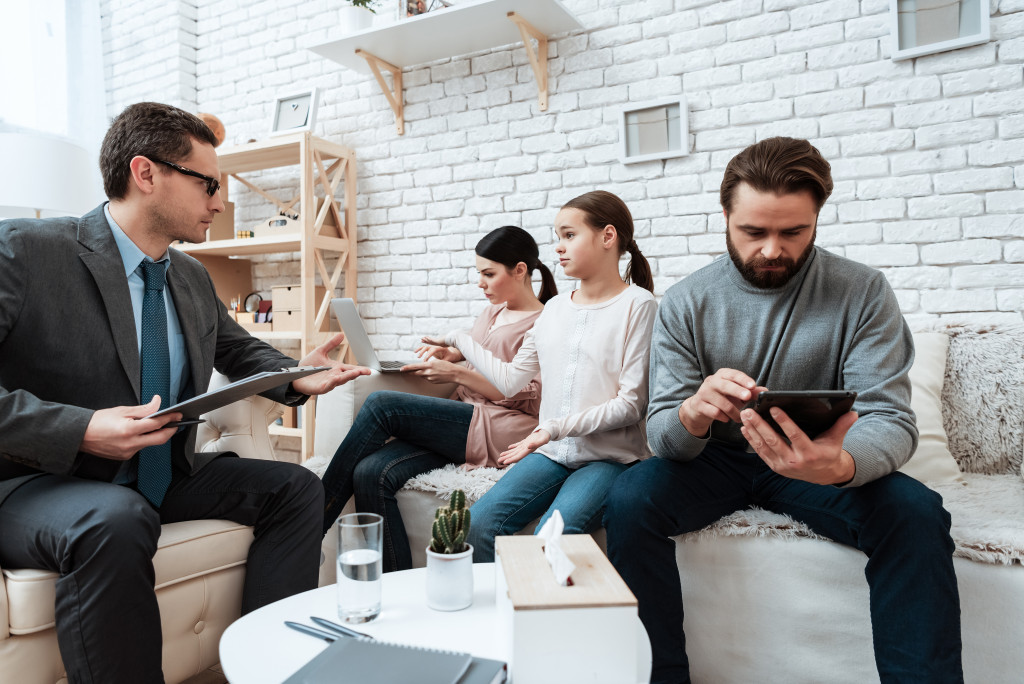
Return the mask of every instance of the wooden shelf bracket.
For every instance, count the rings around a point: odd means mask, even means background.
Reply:
[[[404,99],[402,79],[402,72],[400,68],[375,56],[367,51],[356,48],[355,53],[366,60],[391,107],[396,117],[396,127],[398,135],[404,135]],[[390,72],[392,76],[392,87],[388,85],[381,72],[382,67]]]
[[[516,24],[521,36],[537,82],[539,107],[541,111],[546,111],[548,107],[548,73],[547,69],[548,57],[548,38],[513,10],[507,13],[507,17]],[[535,50],[531,38],[538,42]]]

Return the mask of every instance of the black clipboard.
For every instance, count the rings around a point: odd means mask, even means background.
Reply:
[[[314,367],[304,366],[283,369],[279,371],[268,371],[257,374],[168,407],[145,417],[154,418],[173,413],[182,413],[182,421],[194,420],[203,414],[256,394],[264,392],[303,377],[328,370],[329,366]]]

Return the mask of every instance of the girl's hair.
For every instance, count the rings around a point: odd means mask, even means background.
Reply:
[[[484,258],[501,264],[511,270],[520,262],[526,265],[528,275],[532,276],[535,269],[540,271],[542,283],[538,299],[544,304],[558,293],[552,273],[539,259],[539,249],[533,237],[524,229],[514,226],[502,226],[485,235],[477,244],[475,250],[476,254]]]
[[[634,227],[631,213],[622,199],[610,192],[598,190],[586,193],[571,200],[561,208],[576,208],[584,213],[586,223],[596,230],[602,230],[608,225],[615,226],[618,237],[619,254],[630,253],[630,261],[627,267],[625,280],[653,292],[653,280],[649,264],[634,240]]]

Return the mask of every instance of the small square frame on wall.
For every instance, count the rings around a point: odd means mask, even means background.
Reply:
[[[270,135],[274,136],[301,131],[313,131],[315,126],[318,103],[318,89],[314,87],[305,91],[287,93],[276,98],[272,114]]]
[[[621,108],[619,113],[620,143],[620,161],[625,164],[683,156],[688,155],[688,130],[686,101],[681,95],[638,103],[630,103]]]
[[[890,30],[892,41],[892,60],[897,61],[950,50],[982,44],[990,40],[989,0],[890,0]]]

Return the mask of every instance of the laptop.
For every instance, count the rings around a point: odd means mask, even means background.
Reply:
[[[355,303],[352,298],[334,298],[331,302],[332,309],[339,322],[358,364],[383,373],[390,373],[399,372],[403,366],[422,362],[417,357],[399,361],[379,361],[372,344],[357,310]]]

